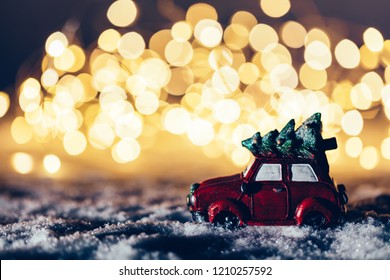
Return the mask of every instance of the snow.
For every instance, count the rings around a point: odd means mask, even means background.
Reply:
[[[309,227],[283,226],[275,227],[246,227],[231,231],[215,227],[207,223],[195,224],[185,206],[185,199],[189,184],[177,182],[144,180],[117,181],[113,180],[87,180],[79,182],[61,182],[42,179],[27,179],[16,178],[4,180],[0,187],[0,259],[390,259],[390,195],[372,186],[356,187],[352,192],[355,199],[349,206],[350,211],[346,222],[335,227],[319,230]],[[368,188],[373,189],[370,196]]]

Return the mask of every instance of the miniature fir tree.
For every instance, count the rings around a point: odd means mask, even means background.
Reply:
[[[337,148],[337,143],[335,138],[325,139],[322,138],[322,130],[321,113],[316,113],[303,122],[301,126],[295,131],[295,122],[292,118],[280,132],[280,133],[276,130],[271,131],[262,138],[260,132],[258,132],[248,139],[242,141],[242,145],[250,150],[254,156],[261,157],[273,157],[308,158],[315,159],[322,168],[325,173],[329,173],[329,166],[325,152],[325,151]]]
[[[293,157],[297,154],[296,153],[295,149],[299,146],[301,141],[297,138],[294,130],[295,128],[295,123],[294,119],[291,119],[281,131],[280,133],[276,139],[276,147],[279,153],[282,157]]]
[[[279,134],[280,133],[276,130],[272,130],[274,131],[271,131],[264,136],[262,140],[262,144],[260,150],[259,155],[265,157],[275,157],[279,154],[278,153],[276,146],[276,140]]]
[[[297,129],[295,133],[297,138],[302,140],[302,144],[297,148],[297,152],[301,157],[308,158],[315,158],[316,154],[320,153],[322,142],[323,144],[323,139],[321,134],[322,130],[321,113],[315,113],[309,118],[303,122],[301,126]]]

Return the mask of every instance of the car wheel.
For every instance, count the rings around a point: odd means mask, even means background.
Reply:
[[[315,211],[316,212],[310,212],[304,216],[303,225],[306,225],[311,226],[314,228],[322,228],[326,226],[327,222],[327,220],[323,213]]]
[[[232,213],[228,211],[223,211],[219,213],[218,213],[213,222],[215,226],[221,226],[227,229],[231,230],[237,228],[239,225],[239,218],[235,215]]]

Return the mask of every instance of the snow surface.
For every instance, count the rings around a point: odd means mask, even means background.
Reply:
[[[308,227],[246,227],[231,231],[214,227],[208,223],[197,224],[193,222],[185,205],[185,199],[188,189],[188,185],[163,181],[156,182],[144,180],[118,181],[108,180],[90,180],[74,183],[62,183],[45,179],[37,180],[23,180],[16,178],[4,180],[0,185],[0,259],[390,259],[390,195],[376,190],[371,197],[364,186],[364,198],[356,199],[349,207],[350,211],[344,224],[331,228],[318,230]],[[359,198],[355,191],[353,197]]]

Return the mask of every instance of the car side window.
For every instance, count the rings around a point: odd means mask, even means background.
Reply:
[[[263,164],[259,169],[259,170],[256,176],[256,181],[278,181],[282,180],[282,177],[281,164]]]
[[[314,182],[318,181],[318,179],[314,171],[310,165],[308,164],[292,164],[291,167],[292,176],[291,180],[293,181],[302,182]]]

